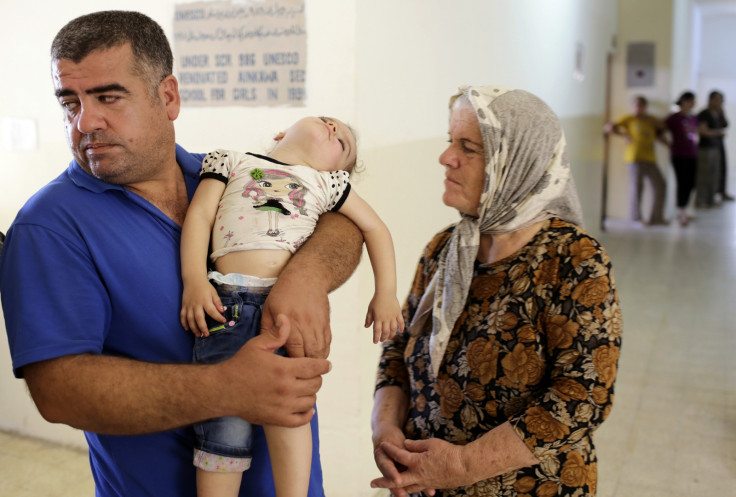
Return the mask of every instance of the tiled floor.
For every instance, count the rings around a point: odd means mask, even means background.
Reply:
[[[736,262],[736,204],[729,203],[718,209],[699,212],[697,220],[687,228],[677,226],[637,229],[612,225],[601,239],[612,257],[624,312],[624,337],[615,404],[610,418],[599,430],[596,437],[599,455],[599,497],[688,497],[736,495],[736,359]],[[17,497],[92,496],[93,492],[86,454],[0,432],[0,495]]]
[[[731,202],[718,209],[698,212],[696,221],[685,229],[675,225],[644,230],[611,227],[602,239],[613,260],[624,315],[624,335],[612,417],[597,432],[600,478],[599,497],[646,497],[725,496],[736,495],[736,362],[733,357],[736,349],[736,205]]]
[[[0,496],[7,497],[94,497],[94,488],[86,451],[69,448],[33,439],[0,432]]]

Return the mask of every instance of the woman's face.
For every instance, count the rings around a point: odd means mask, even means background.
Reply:
[[[694,107],[695,105],[695,99],[683,99],[680,106],[681,110],[686,113],[690,112]]]
[[[477,117],[472,105],[465,98],[460,98],[453,104],[449,128],[449,145],[439,158],[440,163],[445,167],[445,191],[443,195],[443,202],[447,205],[455,208],[462,213],[474,216],[478,216],[478,208],[485,178],[485,155],[482,137]]]

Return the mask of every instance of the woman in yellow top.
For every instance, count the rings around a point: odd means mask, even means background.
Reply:
[[[632,221],[652,225],[658,225],[667,224],[664,215],[664,206],[666,190],[665,180],[657,165],[655,146],[655,140],[660,139],[667,144],[662,137],[664,126],[660,120],[646,112],[648,103],[646,98],[638,95],[634,100],[634,114],[625,116],[616,121],[605,126],[606,131],[625,137],[628,141],[624,156],[625,160],[628,164],[630,175],[630,214]],[[642,219],[640,204],[645,178],[652,190],[653,198],[652,208],[648,219]]]

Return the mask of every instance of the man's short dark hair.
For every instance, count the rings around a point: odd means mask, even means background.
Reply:
[[[146,15],[131,11],[101,11],[78,17],[69,22],[58,32],[51,45],[51,60],[69,59],[77,64],[92,52],[98,50],[103,50],[130,44],[134,60],[133,71],[148,83],[154,93],[161,81],[173,72],[173,57],[170,45],[161,26]]]

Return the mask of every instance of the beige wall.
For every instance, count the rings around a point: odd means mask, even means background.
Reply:
[[[600,199],[605,59],[616,31],[617,3],[609,0],[466,0],[462,2],[447,0],[308,0],[309,60],[308,106],[302,109],[186,108],[177,122],[178,141],[191,150],[205,151],[215,147],[264,148],[273,133],[303,114],[333,114],[352,123],[359,130],[361,158],[367,169],[354,185],[388,223],[396,242],[400,300],[405,296],[421,249],[433,233],[456,219],[456,213],[440,204],[443,170],[436,161],[446,139],[447,99],[459,83],[500,84],[528,89],[542,97],[560,115],[566,131],[575,178],[581,192],[587,226],[595,234],[600,213]],[[55,31],[66,21],[89,10],[87,1],[42,2],[43,16],[32,15],[22,0],[5,0],[1,3],[0,66],[17,69],[5,72],[0,83],[0,117],[34,118],[41,139],[39,151],[19,153],[0,150],[0,230],[6,230],[18,209],[32,193],[62,171],[69,159],[48,74],[47,50]],[[326,492],[333,496],[371,496],[368,481],[378,473],[373,464],[369,426],[373,381],[378,352],[361,324],[372,289],[372,276],[366,259],[351,280],[332,296],[333,372],[327,376],[319,400]],[[80,443],[78,432],[43,422],[29,402],[22,382],[12,378],[4,332],[0,341],[0,426],[70,443]],[[174,2],[130,0],[124,6],[151,14],[170,34]],[[576,46],[583,47],[585,77],[582,81],[573,77]],[[119,2],[99,0],[94,9],[119,8]]]

